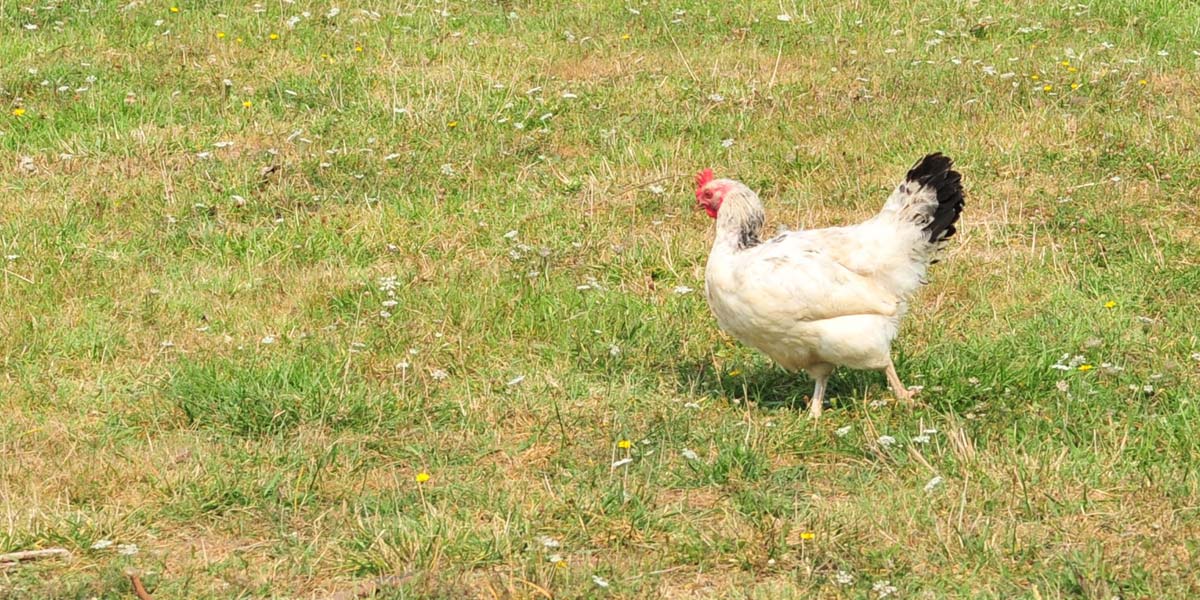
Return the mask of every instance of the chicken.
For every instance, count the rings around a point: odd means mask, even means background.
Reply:
[[[891,346],[912,295],[925,282],[926,272],[950,237],[965,203],[960,174],[952,169],[952,159],[935,152],[919,161],[896,188],[877,215],[858,225],[786,232],[765,241],[761,238],[766,215],[757,194],[739,181],[713,178],[711,169],[697,175],[696,201],[715,221],[716,234],[705,272],[706,298],[720,328],[742,342],[761,351],[789,371],[805,370],[816,382],[808,414],[815,419],[821,416],[827,381],[837,366],[884,371],[893,394],[901,401],[910,403],[914,392],[902,385],[891,359]]]

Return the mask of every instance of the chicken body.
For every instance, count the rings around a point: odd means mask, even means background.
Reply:
[[[707,301],[721,328],[744,343],[763,352],[787,370],[806,370],[816,382],[809,415],[815,418],[821,415],[826,380],[837,366],[885,371],[894,394],[901,400],[909,400],[912,394],[901,384],[891,361],[891,347],[911,295],[925,282],[926,271],[952,233],[963,204],[961,176],[951,169],[951,160],[937,153],[918,162],[889,198],[882,211],[869,220],[853,226],[787,232],[764,242],[758,237],[766,216],[755,193],[738,181],[698,179],[697,200],[716,220],[716,234],[705,275]]]

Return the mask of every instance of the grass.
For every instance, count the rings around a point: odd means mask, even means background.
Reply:
[[[339,7],[309,2],[116,3],[86,2],[0,4],[0,184],[4,205],[0,228],[0,552],[62,546],[75,556],[0,572],[0,595],[9,598],[131,598],[126,568],[138,568],[156,598],[320,597],[381,575],[408,574],[378,597],[799,598],[1188,598],[1200,595],[1199,365],[1200,207],[1198,5],[1160,0],[1118,0],[1080,4],[972,2],[751,2],[728,8],[705,2],[353,2]],[[900,376],[925,387],[923,408],[895,406],[879,374],[840,371],[831,384],[835,405],[818,424],[803,418],[810,385],[719,333],[701,295],[703,271],[712,223],[691,210],[690,173],[707,166],[759,189],[773,224],[824,226],[867,218],[914,159],[933,149],[955,156],[968,184],[968,204],[954,248],[920,296],[897,345]],[[137,545],[135,555],[91,548],[98,540]]]

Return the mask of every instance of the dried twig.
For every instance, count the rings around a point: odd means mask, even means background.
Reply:
[[[10,275],[19,279],[27,283],[32,284],[34,283],[34,281],[8,269],[3,269],[3,271],[6,275]]]
[[[548,599],[552,599],[553,595],[547,590],[543,587],[535,583],[519,577],[514,577],[515,580],[523,583],[533,588],[541,594]]]
[[[619,197],[631,191],[653,184],[677,178],[688,176],[690,174],[684,173],[674,173],[644,181],[626,187],[612,194],[613,197]]]
[[[72,556],[69,551],[63,548],[52,548],[48,549],[24,551],[15,552],[4,554],[0,554],[0,569],[8,568],[22,562],[58,557],[59,558],[68,559]]]

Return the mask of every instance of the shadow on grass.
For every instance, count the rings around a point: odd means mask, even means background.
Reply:
[[[676,371],[678,393],[692,397],[713,397],[733,403],[752,402],[766,409],[807,410],[814,386],[813,380],[805,372],[790,373],[773,364],[762,362],[747,365],[744,371],[716,372],[708,361],[693,360],[679,364]],[[886,385],[882,373],[842,368],[834,372],[827,386],[825,401],[825,408],[850,408],[859,405],[869,391],[875,391]]]

